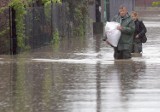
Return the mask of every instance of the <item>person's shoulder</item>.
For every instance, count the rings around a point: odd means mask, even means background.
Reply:
[[[138,17],[138,22],[143,23],[143,19],[139,18]]]
[[[129,14],[127,18],[131,20],[133,20],[131,16]]]
[[[128,14],[127,18],[130,22],[134,22],[131,16],[129,15]]]
[[[112,20],[119,18],[119,14],[115,15],[114,15]]]
[[[138,19],[139,25],[142,25],[140,26],[145,27],[145,25],[142,19]]]
[[[126,19],[133,20],[130,14],[128,12],[126,15]]]

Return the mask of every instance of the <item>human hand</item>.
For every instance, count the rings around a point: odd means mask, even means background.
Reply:
[[[122,30],[124,28],[121,26],[117,26],[118,31],[119,30]]]
[[[139,35],[136,35],[136,38],[139,38]]]
[[[112,47],[113,47],[111,43],[106,40],[106,43]]]

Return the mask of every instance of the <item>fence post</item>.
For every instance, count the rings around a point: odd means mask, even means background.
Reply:
[[[53,1],[51,0],[51,39],[53,39]]]
[[[103,22],[101,20],[101,12],[102,14],[101,7],[102,7],[101,4],[101,0],[96,0],[95,4],[96,2],[95,6],[95,10],[96,22],[93,23],[93,34],[103,34]]]
[[[12,6],[10,9],[10,27],[11,31],[10,34],[11,32],[10,36],[11,35],[10,39],[11,37],[10,42],[11,40],[10,47],[10,54],[14,55],[17,54],[17,41],[16,28],[16,19],[15,21],[16,17],[16,12]]]
[[[96,0],[96,8],[95,6],[96,12],[95,10],[96,14],[96,22],[101,22],[101,8],[100,10],[101,6],[101,0]]]

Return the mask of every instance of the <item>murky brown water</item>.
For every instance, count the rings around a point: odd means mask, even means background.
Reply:
[[[148,42],[144,44],[143,55],[138,55],[134,54],[134,57],[130,60],[113,60],[113,49],[100,40],[103,38],[99,35],[92,37],[92,35],[86,39],[71,39],[67,41],[61,42],[60,46],[55,46],[52,48],[45,47],[29,53],[24,53],[17,56],[0,56],[0,112],[159,112],[160,110],[160,70],[160,27],[159,29],[160,23],[152,22],[144,22],[147,26],[148,32],[147,34],[148,38]]]

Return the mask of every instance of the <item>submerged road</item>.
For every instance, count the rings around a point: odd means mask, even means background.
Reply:
[[[97,35],[88,34],[88,38],[84,39],[70,39],[61,42],[60,46],[49,47],[45,47],[29,53],[25,53],[15,56],[0,56],[0,112],[159,112],[160,110],[160,45],[160,22],[148,21],[144,21],[148,31],[147,34],[148,39],[147,43],[143,44],[143,54],[141,55],[134,54],[132,59],[128,60],[113,60],[113,49],[104,43],[101,36]]]

